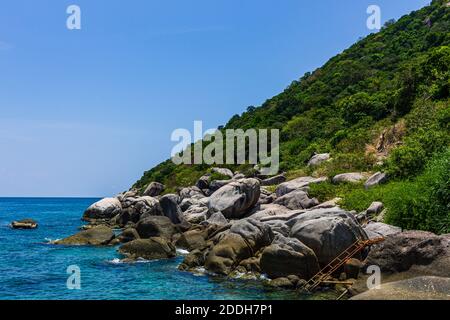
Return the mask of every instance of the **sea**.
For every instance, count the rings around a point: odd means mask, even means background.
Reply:
[[[85,209],[100,199],[94,198],[0,198],[0,300],[204,300],[208,299],[217,300],[264,300],[331,299],[328,293],[309,295],[301,295],[292,291],[271,288],[259,280],[233,279],[211,275],[201,272],[194,274],[176,269],[186,253],[180,250],[177,258],[151,261],[140,261],[133,263],[123,263],[116,247],[67,246],[53,245],[52,241],[66,237],[77,232],[82,224],[81,217]],[[15,230],[10,228],[10,222],[30,217],[38,222],[39,228],[32,230]]]

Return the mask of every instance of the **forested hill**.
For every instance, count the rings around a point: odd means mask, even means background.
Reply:
[[[397,21],[390,21],[377,33],[371,34],[328,61],[325,65],[295,81],[283,92],[267,101],[259,107],[250,107],[241,115],[234,115],[223,128],[277,128],[281,130],[281,171],[287,172],[289,177],[295,177],[303,174],[332,176],[344,172],[367,172],[384,171],[388,173],[392,186],[396,183],[412,183],[431,170],[432,164],[448,169],[449,124],[450,52],[450,6],[447,0],[435,0],[430,5],[403,17]],[[165,183],[168,193],[179,187],[195,184],[196,180],[209,168],[204,165],[176,166],[169,160],[146,172],[133,188],[144,189],[152,180]],[[305,165],[313,154],[329,152],[333,159],[312,170]],[[341,191],[331,186],[323,186],[321,190],[316,190],[318,197],[333,197]],[[366,196],[372,199],[353,201],[347,197],[343,205],[358,207],[381,195]],[[443,193],[448,196],[448,176],[440,177],[445,180]],[[245,172],[252,171],[251,166],[242,166],[235,168]],[[449,211],[445,206],[439,210]]]

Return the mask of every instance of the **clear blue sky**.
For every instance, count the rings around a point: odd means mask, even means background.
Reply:
[[[382,21],[401,16],[430,3],[422,0],[325,0],[319,1],[275,0],[132,0],[128,1],[96,0],[1,0],[0,8],[0,196],[108,196],[127,189],[143,172],[168,157],[175,143],[170,141],[170,133],[177,128],[192,129],[194,120],[202,120],[208,129],[225,123],[233,114],[240,113],[249,105],[259,105],[266,99],[282,91],[291,81],[320,66],[330,58],[370,32],[366,27],[367,5],[376,4],[382,8]],[[82,12],[82,30],[70,31],[66,28],[66,8],[71,4],[80,5]]]

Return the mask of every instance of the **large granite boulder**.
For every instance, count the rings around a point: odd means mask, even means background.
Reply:
[[[60,240],[55,241],[54,243],[60,245],[93,245],[97,246],[109,244],[115,237],[113,230],[111,228],[104,226],[98,226],[82,231],[76,234]]]
[[[105,198],[93,204],[87,208],[83,215],[83,220],[98,219],[110,219],[115,216],[121,212],[122,208],[121,202],[116,198]]]
[[[324,153],[320,154],[315,154],[309,161],[307,165],[311,167],[313,166],[317,166],[324,162],[328,161],[330,158],[330,154],[328,153]]]
[[[261,271],[266,274],[271,278],[286,277],[290,275],[295,275],[300,278],[308,280],[316,274],[319,270],[319,266],[317,258],[312,249],[309,248],[298,240],[294,238],[289,238],[279,235],[277,235],[271,245],[265,248],[261,255],[260,264]]]
[[[308,209],[315,206],[319,204],[318,200],[314,198],[309,198],[307,193],[303,191],[299,190],[295,190],[276,199],[273,203],[280,205],[292,210],[301,209]]]
[[[144,218],[151,216],[159,216],[163,215],[163,211],[159,202],[156,198],[148,196],[144,196],[142,197],[129,199],[130,204],[127,210],[130,216],[130,220],[135,223]]]
[[[254,219],[249,218],[238,221],[231,226],[229,232],[232,233],[237,234],[243,237],[255,252],[261,248],[268,245],[273,241],[274,235],[270,227],[269,226]]]
[[[153,237],[148,239],[140,239],[134,240],[125,244],[120,247],[118,251],[129,259],[135,260],[140,258],[148,260],[157,259],[164,259],[171,258],[176,256],[176,250],[173,244],[167,241],[166,239],[157,237]]]
[[[250,178],[231,182],[218,190],[210,196],[208,205],[211,210],[215,212],[220,211],[228,219],[234,219],[243,217],[247,211],[257,203],[260,195],[260,182],[256,179]]]
[[[192,186],[190,187],[186,187],[181,189],[178,193],[179,197],[179,201],[181,202],[185,199],[190,198],[200,199],[205,197],[205,196],[201,189],[196,186]]]
[[[176,240],[175,245],[176,247],[184,249],[191,251],[195,249],[200,249],[205,247],[206,246],[206,242],[207,232],[201,230],[197,230],[193,229],[195,230],[189,230],[181,234],[181,236]]]
[[[164,185],[158,182],[151,182],[147,187],[144,192],[143,195],[146,196],[155,197],[159,195],[164,191],[165,187]]]
[[[174,194],[166,194],[159,199],[159,202],[161,206],[163,213],[164,216],[168,217],[171,221],[172,223],[177,224],[181,223],[182,221],[182,211],[179,205],[178,204],[178,196]]]
[[[141,238],[160,237],[168,239],[171,239],[176,232],[175,226],[168,217],[162,216],[149,216],[139,221],[136,226],[136,230]]]
[[[261,185],[264,186],[271,186],[280,184],[285,182],[286,180],[286,178],[284,174],[282,174],[268,178],[265,179],[261,181]]]
[[[379,288],[366,291],[351,298],[351,300],[450,300],[450,278],[427,276],[422,276],[409,279],[385,283],[381,284]]]
[[[370,239],[382,237],[385,237],[389,235],[398,233],[402,232],[401,228],[379,222],[370,222],[363,228]]]
[[[218,168],[216,167],[211,169],[212,172],[217,173],[221,175],[226,176],[230,178],[233,178],[234,174],[230,169],[226,168]]]
[[[312,177],[301,177],[283,183],[278,186],[276,190],[276,194],[279,198],[280,197],[291,192],[295,190],[306,190],[310,184],[315,183],[320,183],[325,181],[328,179],[325,177],[316,178]]]
[[[368,237],[353,215],[337,207],[326,209],[315,209],[308,211],[289,221],[288,225],[292,226],[290,234],[290,237],[296,238],[313,250],[316,255],[321,266],[325,266],[345,250],[358,240],[364,240]],[[359,254],[354,258],[362,259]]]

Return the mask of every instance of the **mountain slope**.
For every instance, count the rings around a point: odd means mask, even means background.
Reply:
[[[435,0],[430,5],[403,17],[396,22],[387,24],[380,32],[370,35],[328,61],[325,65],[295,81],[283,92],[267,101],[260,107],[250,107],[243,114],[232,117],[223,129],[234,128],[276,128],[281,130],[281,159],[280,170],[287,171],[289,178],[306,174],[334,176],[339,173],[353,171],[372,172],[382,170],[387,171],[393,183],[411,181],[428,170],[431,162],[439,162],[436,158],[448,158],[449,135],[450,47],[450,9],[445,0]],[[167,160],[145,173],[133,187],[142,190],[152,181],[158,181],[167,185],[167,192],[174,191],[176,187],[192,185],[208,169],[208,165],[176,165]],[[313,153],[330,152],[333,159],[314,169],[305,166]],[[323,190],[316,190],[317,194],[326,198],[334,196],[343,191],[331,186],[322,186]],[[367,196],[364,201],[346,203],[349,209],[359,209],[373,198]],[[249,174],[253,170],[251,165],[228,166]],[[440,166],[448,166],[448,161]],[[353,193],[351,189],[345,195]]]

